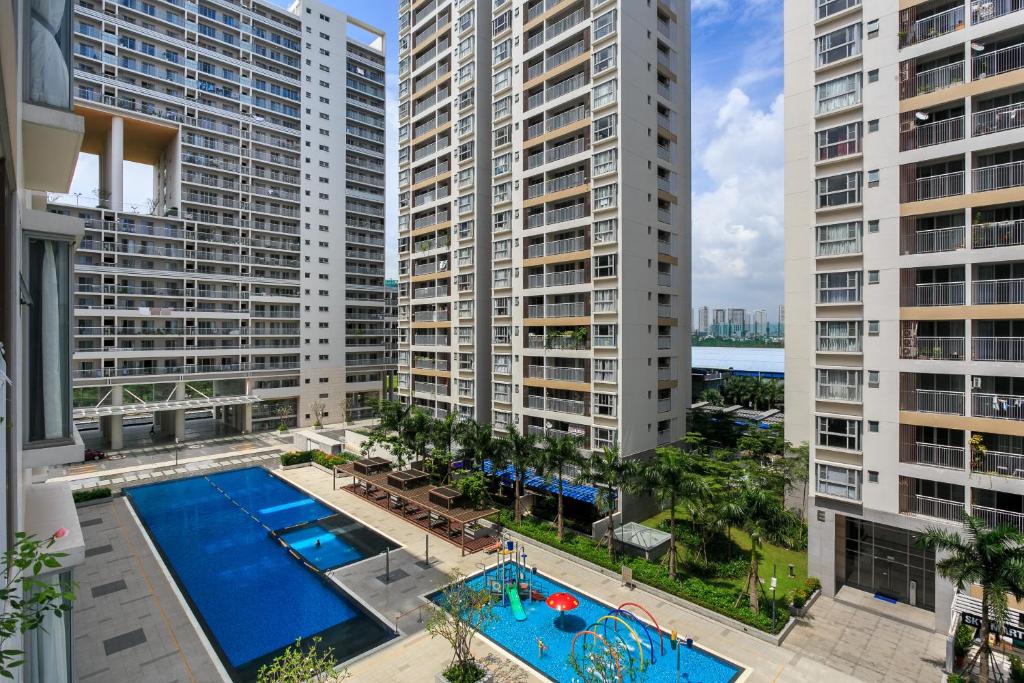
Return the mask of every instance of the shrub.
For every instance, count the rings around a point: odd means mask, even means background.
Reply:
[[[78,503],[110,497],[111,495],[111,489],[108,487],[98,487],[96,488],[77,490],[73,492],[73,499],[75,503]]]
[[[805,606],[808,596],[807,592],[803,589],[796,589],[790,593],[790,598],[792,606],[797,609],[801,609]]]
[[[487,673],[474,663],[470,663],[467,665],[454,664],[443,672],[444,677],[452,683],[475,683],[483,678]]]
[[[953,647],[954,655],[959,658],[966,657],[969,652],[973,642],[974,636],[974,630],[965,624],[961,623],[957,628],[954,636]]]
[[[1018,656],[1014,654],[1009,655],[1010,671],[1010,681],[1013,683],[1024,683],[1024,661]]]
[[[807,577],[804,582],[804,590],[810,595],[817,591],[821,589],[821,583],[819,579],[815,577]]]
[[[556,530],[549,525],[530,520],[516,524],[503,512],[497,521],[512,530],[614,572],[619,572],[623,564],[631,567],[634,580],[691,602],[768,633],[776,633],[785,625],[786,619],[779,619],[773,628],[771,613],[771,601],[765,601],[762,612],[754,613],[746,603],[742,601],[737,607],[735,590],[713,586],[696,577],[689,578],[681,582],[671,578],[663,565],[635,557],[620,558],[613,562],[609,557],[606,548],[597,544],[590,538],[568,531],[563,541],[558,542]]]
[[[953,673],[948,675],[946,679],[947,683],[967,683],[964,678],[964,677],[958,674]]]
[[[286,466],[311,462],[313,458],[311,451],[292,451],[281,455],[281,465]]]

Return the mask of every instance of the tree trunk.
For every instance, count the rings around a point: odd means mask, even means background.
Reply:
[[[983,588],[982,596],[981,617],[981,623],[979,632],[981,643],[978,660],[979,662],[979,677],[980,683],[988,683],[989,679],[989,597],[988,590]]]
[[[559,469],[559,484],[557,518],[557,537],[559,541],[563,540],[563,480],[561,476],[561,469]]]
[[[614,550],[613,546],[614,540],[614,516],[615,508],[613,502],[609,507],[609,523],[607,532],[608,534],[608,547],[609,557],[614,561]]]
[[[754,614],[759,613],[759,578],[757,554],[757,542],[752,534],[751,539],[751,562],[749,576],[748,580],[749,584],[749,604]]]
[[[674,494],[670,499],[670,541],[669,564],[669,574],[672,579],[676,579],[676,547],[675,524],[675,511],[676,499]]]

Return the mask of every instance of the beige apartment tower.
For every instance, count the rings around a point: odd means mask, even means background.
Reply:
[[[809,572],[820,577],[828,594],[849,586],[935,612],[935,628],[945,630],[956,607],[953,587],[935,575],[935,556],[915,547],[916,532],[930,526],[956,527],[965,511],[992,524],[1007,523],[1024,530],[1024,15],[1017,0],[927,1],[787,0],[785,7],[785,225],[786,385],[787,439],[811,444],[809,519]]]
[[[639,453],[681,438],[689,402],[690,263],[689,152],[689,8],[682,0],[623,4],[614,0],[428,0],[400,4],[400,190],[399,391],[403,399],[441,414],[453,412],[492,424],[500,434],[510,423],[529,433],[577,436],[585,451],[619,443],[624,455]]]

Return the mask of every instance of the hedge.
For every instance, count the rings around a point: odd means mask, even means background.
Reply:
[[[332,455],[316,449],[313,450],[288,452],[281,455],[281,465],[286,466],[314,462],[324,467],[329,468],[349,461],[353,458],[348,455]]]
[[[111,489],[108,487],[96,487],[98,488],[84,489],[77,490],[72,493],[74,502],[77,503],[111,497]]]
[[[681,582],[670,577],[666,567],[638,557],[622,556],[612,561],[605,546],[599,545],[588,537],[567,530],[563,541],[558,541],[556,529],[527,519],[517,525],[503,513],[495,520],[509,529],[609,570],[618,573],[623,565],[631,567],[634,580],[706,608],[768,633],[779,633],[786,624],[788,615],[784,605],[780,611],[785,617],[778,619],[773,629],[770,612],[754,613],[744,602],[736,606],[736,591],[711,585],[694,576]],[[765,605],[770,606],[770,601],[765,601]]]

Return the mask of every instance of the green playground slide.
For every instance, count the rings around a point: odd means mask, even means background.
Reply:
[[[521,602],[516,586],[507,583],[506,588],[506,593],[509,599],[513,616],[518,621],[522,621],[528,619]]]

